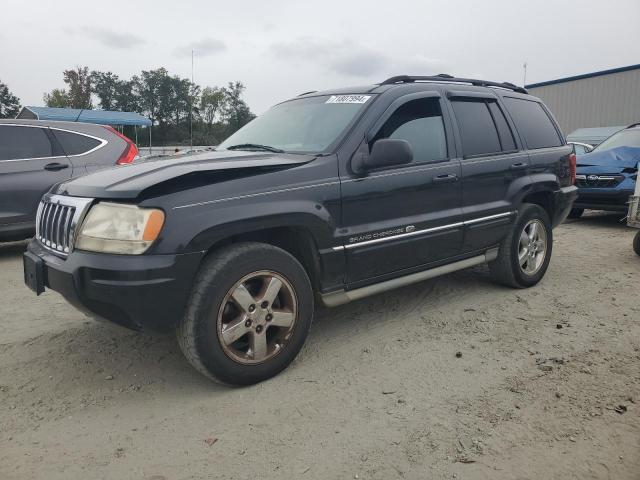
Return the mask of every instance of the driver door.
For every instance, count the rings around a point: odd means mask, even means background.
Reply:
[[[412,163],[368,171],[365,176],[351,176],[341,180],[344,242],[347,262],[347,283],[356,286],[410,273],[411,270],[421,270],[434,263],[455,256],[460,252],[463,235],[462,226],[460,164],[454,153],[450,120],[444,112],[439,92],[422,92],[402,97],[393,102],[367,135],[369,152],[377,140],[385,138],[405,139],[409,142],[413,151]]]

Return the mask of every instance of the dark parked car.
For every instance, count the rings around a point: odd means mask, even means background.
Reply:
[[[275,375],[292,361],[304,343],[313,317],[314,299],[329,307],[486,262],[496,282],[518,288],[531,287],[543,279],[553,247],[552,228],[564,220],[575,200],[575,157],[545,105],[515,85],[439,76],[421,77],[397,76],[375,85],[311,93],[280,103],[232,135],[215,151],[136,164],[128,168],[113,168],[60,184],[44,197],[39,209],[37,234],[24,256],[25,282],[38,294],[48,287],[63,294],[73,304],[96,316],[136,329],[176,331],[183,353],[196,368],[209,377],[230,384],[252,384]]]
[[[28,238],[34,234],[36,212],[40,199],[54,184],[117,164],[131,163],[137,155],[137,149],[131,141],[110,127],[98,125],[69,122],[23,120],[0,120],[0,241],[14,240]]]
[[[629,197],[633,195],[638,173],[638,165],[640,161],[640,124],[634,124],[614,134],[596,147],[592,152],[579,156],[577,162],[577,184],[579,191],[579,195],[569,216],[573,218],[579,218],[583,213],[585,209],[590,209],[626,213],[628,208]]]

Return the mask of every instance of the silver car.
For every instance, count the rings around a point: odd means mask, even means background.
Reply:
[[[133,162],[137,157],[138,151],[134,143],[111,127],[102,125],[70,122],[27,120],[0,120],[0,241],[16,240],[31,237],[35,230],[35,217],[40,198],[55,184],[100,169]]]

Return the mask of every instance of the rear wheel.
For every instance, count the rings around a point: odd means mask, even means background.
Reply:
[[[490,269],[493,279],[498,283],[517,288],[525,288],[537,284],[543,277],[546,272],[551,257],[553,240],[551,225],[547,212],[539,206],[534,204],[523,204],[519,211],[518,216],[511,231],[501,244],[499,250],[498,258],[489,264]]]
[[[633,244],[633,248],[636,254],[640,256],[640,232],[637,232],[634,238]]]
[[[199,272],[186,313],[178,329],[178,340],[183,352],[192,365],[202,373],[220,383],[240,385],[254,384],[274,376],[289,365],[301,348],[306,338],[313,316],[313,296],[309,279],[304,269],[296,259],[285,251],[270,245],[254,243],[232,245],[209,257]]]
[[[583,215],[584,211],[584,209],[580,208],[573,208],[568,215],[568,218],[575,219],[579,218]]]

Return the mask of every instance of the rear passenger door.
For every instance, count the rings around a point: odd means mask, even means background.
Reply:
[[[457,139],[458,151],[461,157],[462,183],[462,207],[465,225],[463,252],[470,252],[487,248],[497,244],[506,234],[513,219],[514,205],[511,191],[519,184],[526,184],[529,171],[529,160],[527,154],[519,147],[512,126],[506,116],[496,96],[491,92],[449,91],[447,95],[451,106],[457,127]]]
[[[72,164],[56,144],[47,127],[13,124],[0,124],[0,225],[6,227],[10,225],[25,224],[35,222],[35,215],[40,198],[56,183],[69,179],[72,174]]]
[[[450,120],[442,111],[442,100],[438,92],[424,92],[404,96],[394,101],[367,133],[368,143],[365,147],[370,151],[376,141],[386,138],[405,139],[411,145],[414,157],[410,164],[371,170],[363,177],[353,176],[341,179],[343,221],[341,229],[347,261],[347,283],[354,284],[400,275],[411,269],[421,269],[424,265],[455,256],[459,253],[462,238],[460,200],[460,162],[450,154],[453,148]]]

